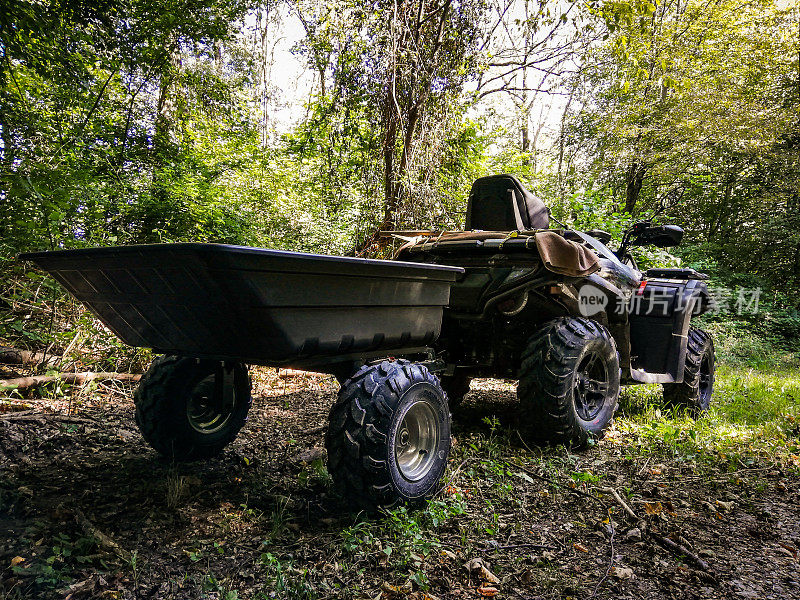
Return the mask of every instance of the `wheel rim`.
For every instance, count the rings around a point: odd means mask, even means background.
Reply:
[[[204,435],[212,434],[222,429],[230,420],[234,407],[224,408],[224,399],[220,396],[222,391],[217,385],[217,374],[211,374],[200,381],[193,389],[187,407],[187,416],[190,426],[196,431]]]
[[[439,444],[439,427],[434,407],[428,401],[418,401],[410,406],[403,416],[395,438],[395,456],[397,465],[404,478],[410,481],[418,481],[427,475],[434,463],[436,451]]]
[[[576,411],[579,417],[585,421],[590,421],[596,418],[605,404],[608,395],[609,385],[609,375],[606,364],[601,355],[595,351],[589,351],[581,360],[576,370],[574,395]]]
[[[711,364],[708,355],[704,355],[701,363],[699,375],[699,395],[703,407],[709,403],[713,385],[713,377],[711,371]]]

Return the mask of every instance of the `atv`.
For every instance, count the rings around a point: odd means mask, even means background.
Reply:
[[[449,455],[451,410],[462,401],[474,377],[517,379],[521,421],[530,440],[582,448],[602,435],[616,411],[621,384],[662,383],[666,402],[697,415],[709,408],[714,382],[714,346],[710,335],[690,323],[712,305],[703,275],[691,269],[639,269],[629,249],[636,246],[671,247],[682,241],[682,229],[639,222],[626,231],[616,252],[607,247],[611,236],[601,231],[578,232],[565,227],[551,228],[548,208],[510,174],[478,178],[469,195],[465,231],[397,233],[405,242],[391,262],[212,244],[165,244],[41,252],[20,255],[44,268],[125,342],[164,354],[154,360],[135,393],[136,421],[144,438],[158,452],[171,460],[194,460],[217,456],[243,427],[252,401],[248,363],[332,373],[341,384],[325,436],[329,471],[340,494],[355,506],[370,508],[420,504],[437,491]]]
[[[524,418],[536,440],[582,447],[603,433],[616,409],[621,384],[662,383],[667,404],[684,407],[697,416],[708,408],[714,385],[714,348],[710,334],[691,325],[691,317],[706,312],[712,304],[702,273],[685,268],[639,270],[630,247],[648,245],[664,248],[679,244],[684,233],[678,226],[653,226],[648,222],[637,222],[626,232],[616,252],[607,246],[612,236],[598,229],[584,233],[564,228],[551,230],[548,208],[512,175],[497,175],[479,179],[473,184],[468,203],[465,232],[421,235],[404,245],[394,259],[462,267],[466,272],[453,284],[436,350],[446,366],[439,374],[452,407],[461,402],[473,377],[518,379],[518,394]]]

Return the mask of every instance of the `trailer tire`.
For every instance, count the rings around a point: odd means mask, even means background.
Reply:
[[[456,374],[449,376],[443,376],[440,378],[442,387],[446,393],[449,407],[453,409],[459,406],[470,389],[470,385],[472,378],[465,375]]]
[[[134,394],[136,422],[145,440],[161,455],[171,460],[187,461],[214,457],[234,439],[245,422],[251,403],[251,387],[246,365],[239,363],[223,363],[218,361],[168,355],[156,358],[142,379]],[[215,400],[227,405],[214,405]]]
[[[332,477],[336,491],[349,503],[363,509],[371,510],[401,505],[414,506],[421,505],[436,492],[445,469],[450,448],[450,416],[445,394],[438,379],[422,365],[403,360],[396,360],[362,367],[342,385],[336,404],[332,407],[325,442],[328,455],[328,470]]]
[[[583,318],[561,317],[546,324],[532,337],[522,355],[518,393],[523,408],[527,413],[529,435],[535,442],[561,444],[576,448],[586,448],[590,439],[602,437],[617,408],[620,385],[619,358],[614,340],[606,328],[597,322]]]
[[[708,410],[712,398],[715,373],[715,351],[712,337],[704,330],[692,327],[688,333],[686,360],[684,368],[684,379],[682,383],[668,384],[663,384],[663,394],[666,405],[687,410],[693,417],[697,417]]]

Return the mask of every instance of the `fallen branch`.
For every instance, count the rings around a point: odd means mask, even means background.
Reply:
[[[0,415],[0,420],[24,420],[31,417],[43,414],[37,409],[29,409],[31,410],[13,411],[3,412],[1,417]]]
[[[79,508],[74,508],[75,519],[78,525],[82,528],[85,533],[95,539],[98,543],[100,547],[116,555],[120,558],[126,561],[130,561],[131,557],[130,553],[122,548],[110,537],[101,531],[93,524],[89,520]]]
[[[0,421],[37,421],[42,423],[46,420],[52,420],[69,423],[86,423],[97,424],[96,420],[90,418],[68,415],[64,415],[56,413],[49,413],[37,411],[25,411],[23,412],[0,415]]]
[[[639,522],[640,518],[636,514],[630,507],[622,498],[616,490],[610,487],[601,487],[596,489],[602,493],[612,495],[617,502],[623,509],[634,521]]]
[[[665,548],[680,556],[685,556],[688,560],[708,577],[712,580],[716,582],[714,569],[706,562],[696,554],[691,551],[683,545],[654,532],[649,527],[646,531],[646,533]],[[597,490],[603,493],[612,495],[617,502],[631,519],[642,525],[643,523],[636,514],[630,507],[621,497],[615,489],[608,487],[597,488]]]
[[[312,375],[316,374],[307,371],[292,369],[278,369],[278,379],[290,379],[303,376]]]
[[[683,545],[676,542],[667,537],[662,536],[651,531],[649,535],[663,546],[677,554],[685,556],[687,559],[699,569],[712,576],[715,573],[711,566],[696,554]]]
[[[19,349],[11,347],[0,346],[0,363],[19,365],[35,365],[40,364],[43,366],[54,366],[62,357],[57,355]]]
[[[138,382],[142,374],[119,373],[111,372],[83,372],[81,373],[61,373],[53,376],[41,375],[11,379],[0,380],[0,388],[11,388],[19,391],[23,391],[34,388],[44,384],[59,381],[65,383],[76,385],[85,385],[92,381],[117,381]]]

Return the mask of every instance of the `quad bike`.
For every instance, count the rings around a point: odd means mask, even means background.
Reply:
[[[143,436],[160,454],[179,461],[213,457],[232,441],[245,422],[251,401],[247,364],[291,367],[333,374],[342,385],[331,411],[325,440],[329,470],[340,493],[354,505],[369,508],[419,504],[437,491],[450,451],[450,409],[461,401],[475,376],[518,379],[520,420],[533,440],[581,448],[602,435],[615,413],[621,384],[662,383],[666,402],[699,414],[708,408],[714,384],[714,348],[710,336],[690,323],[711,306],[704,275],[691,269],[651,269],[641,273],[628,249],[637,245],[674,246],[683,238],[681,228],[638,223],[626,232],[616,252],[607,247],[611,236],[601,231],[579,232],[564,227],[550,229],[549,210],[513,176],[497,175],[476,180],[467,205],[466,231],[399,234],[406,242],[392,261],[347,258],[210,244],[164,244],[22,254],[50,273],[125,342],[159,352],[135,393],[136,419]]]

